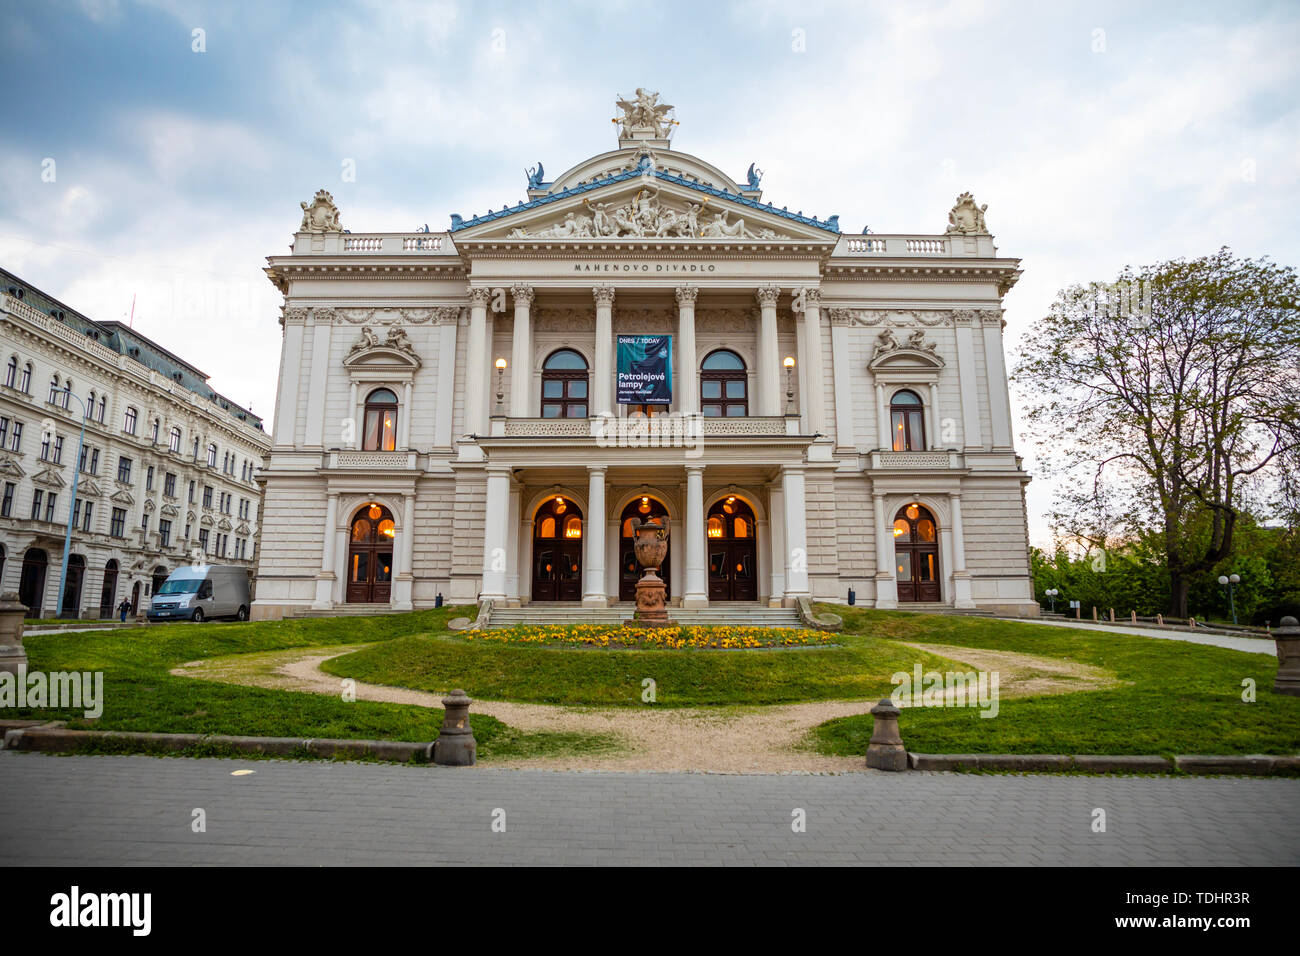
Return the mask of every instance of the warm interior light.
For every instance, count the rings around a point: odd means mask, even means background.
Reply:
[[[914,520],[919,516],[919,509],[917,504],[908,505],[906,512],[907,517]]]
[[[732,503],[736,500],[734,496],[729,496],[726,500],[728,504]]]
[[[371,519],[378,519],[382,513],[382,508],[378,505],[372,502],[367,513]]]
[[[896,527],[893,531],[894,536],[897,537],[901,536],[904,532],[903,530]]]
[[[715,538],[722,538],[722,529],[718,527],[710,527],[708,530],[708,536]]]

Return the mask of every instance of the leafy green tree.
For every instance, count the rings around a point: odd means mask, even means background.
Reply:
[[[1295,270],[1264,260],[1237,259],[1225,248],[1214,255],[1122,271],[1115,283],[1079,285],[1062,290],[1048,315],[1031,328],[1014,375],[1026,399],[1028,421],[1040,448],[1039,464],[1063,486],[1053,519],[1061,530],[1081,541],[1134,540],[1156,534],[1169,583],[1168,610],[1174,616],[1187,617],[1191,585],[1234,555],[1234,536],[1247,498],[1285,501],[1286,489],[1300,487],[1293,470],[1300,457],[1300,291]]]

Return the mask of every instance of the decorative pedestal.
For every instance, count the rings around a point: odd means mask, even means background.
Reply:
[[[19,601],[19,595],[13,592],[0,593],[0,671],[16,674],[26,671],[28,661],[22,642],[23,638],[24,620],[27,614],[27,608]]]
[[[468,766],[476,763],[476,743],[467,717],[471,700],[462,689],[454,689],[448,697],[442,700],[445,710],[445,717],[433,749],[433,762],[438,765],[449,766]]]
[[[636,585],[636,609],[634,617],[638,623],[653,625],[666,625],[670,623],[666,608],[666,587],[664,582],[657,574],[655,568],[647,568],[643,576]]]
[[[900,735],[898,724],[899,709],[888,699],[884,699],[871,709],[874,720],[873,730],[866,756],[866,765],[870,768],[889,771],[904,771],[908,769],[907,754]]]
[[[1279,663],[1273,688],[1274,692],[1300,697],[1300,624],[1295,617],[1283,617],[1278,628],[1273,631]]]
[[[666,608],[666,585],[657,573],[668,553],[668,532],[669,520],[666,515],[643,522],[638,518],[633,518],[634,550],[638,564],[645,570],[636,587],[636,609],[634,618],[637,623],[652,626],[666,626],[672,623],[669,619]]]

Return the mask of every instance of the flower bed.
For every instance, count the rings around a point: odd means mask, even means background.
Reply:
[[[522,625],[504,629],[462,632],[465,639],[514,644],[567,645],[610,648],[689,649],[747,649],[814,646],[831,646],[830,635],[816,630],[735,626],[685,626],[645,627],[629,623],[624,625],[588,624],[560,625]]]

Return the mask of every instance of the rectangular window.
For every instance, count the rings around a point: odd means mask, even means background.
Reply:
[[[187,523],[184,529],[184,537],[187,542],[191,538],[191,524]]]
[[[120,457],[117,474],[117,480],[124,483],[130,483],[131,477],[132,459],[125,457]]]
[[[23,427],[23,423],[19,421],[14,421],[12,428],[12,435],[10,443],[10,450],[16,452],[21,451],[21,440]]]
[[[41,461],[49,461],[53,436],[48,432],[43,434],[40,448],[39,457]]]
[[[171,522],[168,520],[160,520],[159,525],[159,531],[160,545],[167,548],[170,544],[170,540]]]
[[[152,491],[154,487],[154,476],[155,470],[153,465],[147,467],[146,478],[146,490]]]
[[[135,435],[137,426],[137,420],[138,414],[136,409],[132,407],[128,407],[125,412],[124,419],[123,431],[130,435]]]
[[[52,492],[47,495],[45,511],[45,520],[52,523],[55,519],[55,509],[57,494]]]
[[[64,439],[61,435],[55,438],[53,453],[53,462],[56,464],[61,464],[64,444]]]
[[[149,521],[149,514],[145,512],[142,517],[141,529],[147,533],[148,529]]]
[[[15,484],[11,482],[6,482],[4,486],[3,498],[0,502],[0,517],[10,517],[12,512],[12,508],[15,490]]]
[[[85,473],[90,450],[91,450],[89,446],[83,446],[81,449],[78,465],[78,470]]]
[[[199,544],[200,550],[203,554],[207,554],[209,542],[209,530],[205,528],[201,528],[199,532]]]
[[[33,494],[31,512],[31,519],[36,520],[40,519],[42,510],[43,496],[44,492],[40,489],[34,489]]]
[[[78,499],[74,502],[73,511],[72,526],[75,528],[80,526],[80,519],[83,502],[83,499]]]
[[[83,531],[89,533],[91,530],[94,502],[92,501],[86,501],[84,506],[81,526]]]
[[[114,537],[121,538],[125,536],[125,532],[126,510],[122,508],[113,508],[111,517],[110,534]]]
[[[5,442],[8,436],[8,432],[10,421],[8,417],[0,417],[0,449],[5,448]]]
[[[176,475],[173,473],[166,473],[164,481],[164,495],[171,497],[175,496]]]
[[[211,509],[213,500],[213,490],[212,486],[204,485],[202,504],[204,508]]]
[[[192,504],[195,502],[196,488],[196,481],[190,480],[188,488],[188,503]]]
[[[96,448],[91,451],[89,466],[89,473],[92,475],[97,475],[98,473],[99,449]]]

